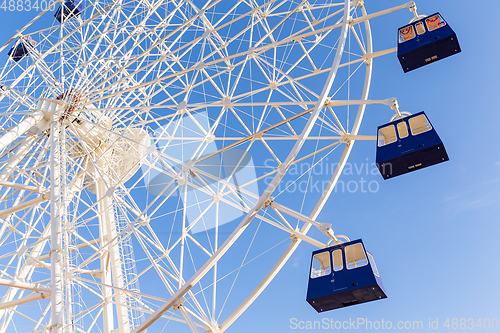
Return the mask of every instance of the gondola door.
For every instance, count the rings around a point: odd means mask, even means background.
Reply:
[[[407,123],[403,120],[397,124],[398,142],[398,146],[400,149],[401,154],[409,153],[415,149],[414,144],[414,143],[411,136],[409,136],[408,128]]]
[[[333,285],[333,292],[337,292],[347,288],[346,273],[344,267],[343,251],[340,248],[331,252],[332,258],[332,262],[333,272],[331,281]]]

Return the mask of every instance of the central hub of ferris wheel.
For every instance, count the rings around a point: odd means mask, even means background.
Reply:
[[[79,103],[81,99],[81,92],[75,89],[70,89],[57,97],[56,100],[61,100],[65,102],[65,104],[62,111],[62,115],[60,117],[59,121],[62,122],[67,119],[71,115],[72,115],[75,110],[78,106]]]
[[[59,95],[56,99],[46,98],[39,98],[36,109],[38,111],[42,111],[45,115],[45,119],[50,119],[54,114],[58,119],[60,123],[62,123],[73,115],[75,110],[79,109],[80,103],[82,99],[82,93],[75,89],[70,89]]]
[[[61,125],[61,129],[65,131],[65,145],[68,153],[73,159],[82,158],[89,158],[97,163],[105,163],[102,167],[104,171],[100,175],[106,179],[107,183],[114,186],[120,182],[125,182],[140,168],[147,149],[150,145],[150,139],[146,130],[140,127],[129,126],[123,127],[114,127],[112,116],[92,107],[86,108],[84,104],[82,91],[71,89],[59,95],[56,99],[39,98],[36,110],[44,112],[44,120],[37,126],[44,131],[48,130],[50,122],[57,122]],[[85,176],[85,182],[90,192],[95,194],[95,188],[94,183],[96,175],[90,173]]]
[[[56,99],[39,98],[36,110],[41,111],[45,114],[45,121],[38,126],[41,130],[48,130],[48,123],[51,121],[58,121],[67,131],[69,135],[68,142],[73,142],[72,147],[69,148],[70,154],[74,157],[81,157],[85,155],[92,154],[98,150],[109,137],[112,126],[112,121],[110,117],[96,110],[89,110],[85,108],[82,102],[83,96],[82,92],[76,89],[70,89],[59,95]]]

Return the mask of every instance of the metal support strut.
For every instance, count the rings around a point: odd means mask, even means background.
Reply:
[[[402,112],[399,110],[399,106],[397,101],[396,98],[389,98],[391,99],[387,99],[385,104],[391,107],[391,109],[395,111],[396,113],[390,120],[391,122],[397,119],[401,119],[407,116],[409,116],[412,114],[409,112]]]
[[[414,1],[410,1],[408,4],[409,10],[413,13],[415,17],[414,19],[418,19],[417,8],[417,7]]]
[[[334,232],[331,227],[333,226],[329,223],[322,223],[315,221],[304,215],[300,213],[294,211],[271,200],[266,205],[283,212],[286,214],[313,225],[322,233],[332,238],[335,243],[339,242],[338,238],[335,236]]]

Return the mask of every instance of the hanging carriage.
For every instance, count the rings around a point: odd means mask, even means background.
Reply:
[[[397,55],[401,65],[405,73],[455,54],[461,52],[460,46],[455,33],[439,13],[435,13],[398,29],[398,40]]]
[[[36,46],[36,42],[29,36],[26,37],[21,39],[17,44],[12,47],[8,53],[9,56],[16,62],[20,61],[23,58],[30,53],[30,48],[34,48]]]
[[[378,127],[377,136],[377,143],[376,163],[378,168],[384,179],[387,179],[449,160],[447,153],[443,144],[438,135],[423,111],[416,114],[400,119]]]
[[[65,21],[74,17],[78,16],[83,9],[83,1],[77,0],[67,0],[60,6],[54,15],[54,16],[61,24],[64,20]]]
[[[387,298],[383,285],[372,255],[364,249],[362,239],[356,240],[319,250],[313,252],[309,282],[306,301],[318,312],[321,312],[381,299]]]

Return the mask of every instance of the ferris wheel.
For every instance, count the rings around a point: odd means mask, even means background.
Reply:
[[[356,140],[375,140],[375,136],[358,134],[367,104],[384,104],[398,111],[395,99],[368,100],[374,58],[397,50],[374,50],[369,20],[415,5],[410,3],[376,12],[368,12],[370,3],[361,1],[208,1],[201,6],[193,1],[67,1],[47,8],[0,49],[6,60],[0,75],[0,332],[144,332],[190,331],[225,332],[269,284],[303,240],[322,249],[334,235],[329,224],[315,221],[336,186]],[[316,170],[325,160],[332,166],[319,183]],[[307,235],[312,226],[327,235],[318,240]]]

